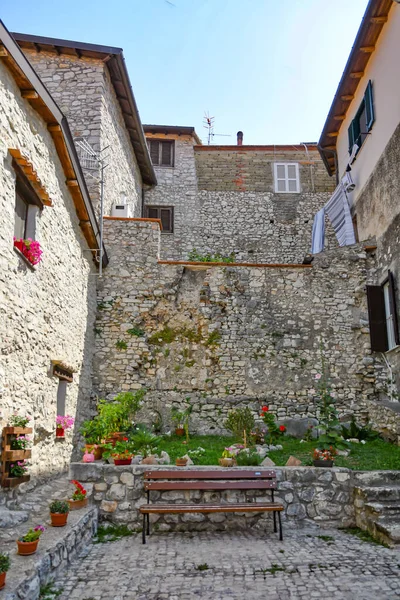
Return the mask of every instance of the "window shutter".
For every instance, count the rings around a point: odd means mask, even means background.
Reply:
[[[374,114],[373,95],[372,83],[371,80],[368,83],[364,96],[365,105],[366,109],[366,121],[367,131],[369,132],[372,128],[375,118]]]
[[[395,342],[396,346],[400,344],[399,332],[397,311],[395,289],[395,284],[393,274],[389,269],[388,273],[389,291],[389,298],[391,313],[393,317],[393,325]]]
[[[350,156],[354,145],[354,137],[353,126],[354,120],[353,120],[350,125],[348,129],[348,133],[349,151]]]
[[[157,165],[159,164],[159,143],[158,141],[150,140],[149,147],[150,151],[150,155],[152,163],[152,164]]]
[[[162,225],[163,231],[168,232],[173,232],[173,213],[171,208],[161,208],[160,213],[160,217]]]
[[[159,218],[158,209],[156,208],[148,207],[147,210],[147,217],[150,218],[158,219]]]
[[[165,142],[161,143],[161,165],[167,166],[171,166],[172,164],[172,143],[168,142]]]
[[[383,290],[381,286],[373,286],[367,285],[367,294],[368,306],[369,322],[371,345],[371,350],[375,352],[384,352],[388,350],[388,343],[386,325],[386,318],[385,311]]]

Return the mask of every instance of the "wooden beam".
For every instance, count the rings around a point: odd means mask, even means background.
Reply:
[[[58,124],[49,124],[48,127],[47,127],[50,132],[61,132],[61,126]]]
[[[364,75],[364,71],[360,71],[358,72],[354,72],[350,73],[350,78],[355,79],[361,79]]]
[[[328,132],[327,135],[329,137],[336,137],[340,134],[339,133],[338,131],[334,132]]]
[[[374,52],[375,48],[375,46],[373,45],[369,46],[364,46],[360,47],[360,51],[364,53],[370,53]]]
[[[335,115],[333,118],[334,120],[339,121],[343,121],[346,117],[345,113],[340,115]]]
[[[336,146],[334,145],[327,145],[322,147],[323,150],[335,150],[336,148]]]
[[[33,89],[30,89],[26,90],[22,90],[21,92],[21,96],[26,99],[38,99],[39,97],[38,93],[34,90]]]
[[[79,185],[77,180],[75,179],[67,179],[66,182],[67,186],[70,187],[78,187]]]
[[[352,94],[341,95],[341,100],[344,102],[352,101],[354,99],[354,95]]]
[[[375,16],[377,17],[372,17],[370,18],[370,22],[374,24],[383,24],[387,22],[388,20],[388,16]]]
[[[5,58],[9,56],[9,54],[5,47],[3,46],[1,46],[0,49],[0,58]]]

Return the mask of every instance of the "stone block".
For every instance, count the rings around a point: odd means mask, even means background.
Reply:
[[[271,467],[275,466],[275,464],[273,460],[268,457],[265,457],[261,463],[260,467],[261,466],[266,467]]]
[[[279,419],[278,425],[284,425],[286,428],[286,434],[295,437],[299,439],[303,439],[310,426],[314,427],[313,428],[312,435],[313,439],[317,437],[317,433],[316,429],[318,424],[318,420],[314,418],[287,418],[283,419]]]
[[[287,516],[291,516],[296,517],[299,519],[302,519],[306,517],[306,510],[304,506],[300,503],[294,503],[292,504],[291,504],[287,507],[286,512]]]
[[[127,472],[125,472],[121,474],[120,479],[121,483],[125,484],[128,487],[133,487],[134,485],[134,477],[131,473]]]
[[[121,500],[125,499],[126,492],[126,488],[125,485],[118,483],[113,483],[110,488],[107,492],[106,495],[106,499],[109,500]]]
[[[102,500],[102,501],[100,505],[100,510],[107,513],[114,513],[117,509],[118,505],[116,501],[114,501]]]
[[[100,492],[106,491],[108,486],[107,485],[105,482],[101,482],[99,483],[95,483],[94,486],[95,491]]]
[[[300,460],[293,456],[290,456],[285,466],[290,467],[300,466],[302,464]]]

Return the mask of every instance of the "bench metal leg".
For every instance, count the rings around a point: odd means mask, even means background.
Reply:
[[[146,544],[146,515],[144,512],[143,516],[143,520],[142,537],[142,543],[145,544]]]
[[[273,511],[273,515],[274,527],[274,531],[276,534],[277,530],[276,513],[276,511]]]
[[[279,538],[281,542],[283,539],[282,525],[281,518],[281,512],[278,512],[279,528]]]
[[[150,535],[150,520],[149,513],[147,513],[147,535]]]

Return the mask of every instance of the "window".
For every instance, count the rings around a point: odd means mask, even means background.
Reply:
[[[28,238],[35,239],[36,221],[37,212],[43,208],[43,205],[21,170],[16,161],[13,161],[13,165],[16,175],[15,217],[14,230],[14,236],[18,239],[26,239]]]
[[[354,144],[357,144],[360,149],[373,125],[375,119],[374,112],[373,93],[372,82],[369,81],[365,92],[363,100],[348,130],[349,150],[349,154],[351,155]]]
[[[146,211],[145,213],[147,218],[152,218],[161,220],[162,228],[162,233],[173,233],[174,217],[174,208],[170,206],[146,206]]]
[[[400,343],[399,337],[394,280],[393,275],[389,270],[387,279],[379,286],[367,286],[367,292],[371,346],[371,351],[385,352],[394,348]]]
[[[151,159],[153,165],[161,166],[174,167],[174,140],[147,140]]]
[[[300,193],[299,167],[298,163],[274,163],[274,172],[275,192],[282,193]]]
[[[64,416],[65,416],[66,406],[66,402],[67,388],[68,382],[65,380],[59,379],[59,381],[57,391],[57,415]]]

